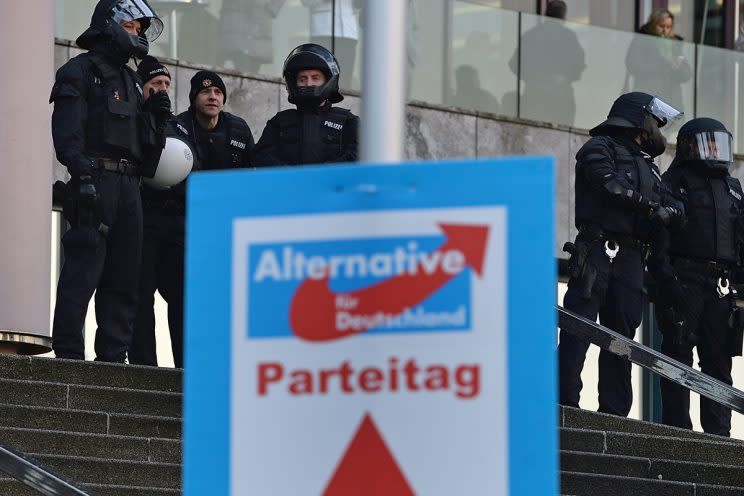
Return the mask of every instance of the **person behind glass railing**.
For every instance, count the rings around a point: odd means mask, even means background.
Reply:
[[[497,99],[488,91],[482,88],[477,70],[472,65],[460,65],[455,71],[455,92],[450,103],[458,107],[497,114],[499,110],[499,104]]]
[[[628,73],[633,79],[632,90],[659,94],[663,93],[671,104],[683,110],[682,89],[682,84],[691,79],[693,73],[691,66],[682,53],[682,37],[674,33],[674,16],[668,9],[656,9],[650,15],[647,23],[640,27],[637,32],[661,38],[652,44],[647,38],[635,36],[631,43],[625,61]]]
[[[287,0],[223,0],[220,15],[219,43],[221,61],[224,66],[255,74],[259,73],[260,67],[273,61],[274,21]]]
[[[742,187],[738,179],[730,176],[729,171],[733,164],[732,136],[722,123],[712,118],[695,118],[679,129],[675,158],[662,178],[673,194],[683,201],[686,222],[669,231],[667,241],[651,254],[648,265],[659,287],[655,315],[663,336],[662,351],[667,355],[689,366],[693,363],[693,347],[697,347],[701,371],[731,386],[732,356],[742,355],[743,312],[738,308],[730,286],[740,269],[744,250],[744,208]],[[662,400],[662,423],[691,430],[689,389],[663,378],[660,383]],[[700,422],[705,433],[730,436],[731,410],[708,398],[700,396]]]
[[[298,108],[281,111],[268,121],[256,146],[254,164],[258,166],[269,166],[353,162],[357,160],[359,118],[348,109],[332,106],[344,99],[339,89],[340,68],[336,59],[330,51],[320,45],[309,43],[298,46],[291,51],[284,64],[283,74],[288,94],[288,101]]]
[[[576,106],[573,84],[580,79],[586,67],[584,51],[575,32],[559,20],[561,16],[565,17],[566,11],[564,2],[553,1],[549,4],[545,14],[551,20],[537,19],[536,25],[522,35],[521,44],[514,53],[509,62],[509,67],[523,82],[523,91],[521,97],[521,106],[524,114],[531,118],[547,122],[571,125],[575,123]],[[504,97],[504,107],[509,106],[508,98]]]
[[[571,254],[568,266],[570,278],[564,300],[564,307],[593,321],[599,316],[601,324],[631,339],[642,319],[644,258],[646,249],[660,225],[671,222],[681,214],[681,206],[662,190],[660,173],[652,158],[664,153],[666,142],[660,130],[668,121],[681,115],[678,111],[652,95],[637,92],[621,95],[613,104],[607,119],[590,131],[591,137],[576,154],[575,209],[576,226],[579,231],[574,243],[567,243],[563,248]],[[631,364],[625,359],[602,349],[599,356],[599,411],[627,417],[632,403]],[[559,363],[560,404],[578,408],[582,383],[580,378],[589,343],[561,329],[558,351]]]
[[[567,11],[567,7],[566,3],[562,0],[550,0],[546,6],[545,17],[551,17],[556,18],[562,20],[566,20]]]

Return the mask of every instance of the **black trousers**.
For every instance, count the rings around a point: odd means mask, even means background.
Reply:
[[[130,363],[136,364],[157,366],[154,307],[154,294],[157,289],[168,305],[168,321],[175,367],[183,368],[183,312],[184,260],[184,231],[185,219],[183,215],[170,214],[155,210],[145,210],[144,236],[139,296],[139,306],[134,328],[134,336],[129,354]]]
[[[599,315],[601,325],[632,339],[642,319],[643,289],[643,255],[639,249],[621,246],[612,263],[606,255],[603,242],[597,241],[592,244],[586,263],[592,265],[596,271],[596,279],[588,299],[584,294],[583,280],[570,279],[563,307],[594,321]],[[632,403],[631,362],[602,349],[599,355],[599,411],[627,417]],[[580,394],[583,385],[580,376],[590,343],[561,330],[558,349],[559,361],[559,400],[562,405],[578,407]]]
[[[89,302],[95,290],[95,307],[97,323],[95,350],[97,361],[124,362],[132,337],[134,319],[136,314],[142,237],[142,211],[139,188],[139,177],[125,176],[110,171],[97,171],[96,187],[101,201],[100,213],[103,223],[110,227],[107,236],[89,226],[73,225],[62,238],[65,259],[58,283],[52,335],[55,355],[62,358],[84,359],[83,326]],[[77,189],[77,184],[73,179],[70,183],[71,189]]]
[[[700,274],[684,272],[679,274],[685,297],[685,310],[683,316],[689,329],[699,338],[697,346],[700,368],[702,372],[729,385],[733,384],[731,373],[732,365],[731,351],[728,341],[730,331],[728,320],[733,304],[731,295],[719,299],[716,289],[717,277],[707,277]],[[662,398],[662,423],[683,428],[693,429],[689,413],[690,403],[690,394],[689,389],[662,378],[660,382]],[[707,433],[729,436],[731,427],[731,410],[708,398],[700,395],[700,419],[703,430]],[[657,318],[662,334],[662,352],[674,359],[691,366],[693,362],[692,344],[678,345],[674,338],[676,330],[670,322],[662,316],[663,309],[657,309]]]

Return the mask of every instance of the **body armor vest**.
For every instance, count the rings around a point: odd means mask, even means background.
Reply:
[[[342,108],[330,107],[329,111],[309,112],[302,112],[293,109],[280,112],[277,116],[281,146],[278,150],[279,158],[282,163],[291,165],[335,162],[342,155],[344,146],[343,133],[346,121],[350,115],[350,110]]]
[[[91,61],[96,73],[101,75],[103,86],[103,113],[98,115],[99,109],[95,106],[89,106],[88,123],[100,122],[102,126],[103,140],[100,153],[104,156],[111,158],[126,158],[140,162],[142,158],[142,150],[138,120],[141,95],[138,91],[138,86],[135,73],[128,66],[116,67],[106,61],[102,55],[89,51]],[[93,129],[89,124],[88,129]]]
[[[729,176],[709,177],[686,168],[680,172],[678,188],[686,194],[687,200],[686,204],[687,224],[680,230],[671,232],[669,253],[672,257],[676,256],[704,260],[712,260],[735,264],[738,260],[738,248],[741,231],[740,217],[742,213],[742,189],[738,180]]]
[[[652,227],[647,215],[635,208],[613,198],[599,186],[590,183],[585,175],[577,172],[575,190],[576,226],[589,225],[598,227],[607,232],[632,236],[643,241],[648,240]],[[639,153],[634,153],[615,139],[607,136],[598,136],[589,140],[584,146],[591,147],[593,140],[601,140],[611,149],[614,169],[630,188],[639,193],[648,201],[661,202],[661,177],[655,164]]]

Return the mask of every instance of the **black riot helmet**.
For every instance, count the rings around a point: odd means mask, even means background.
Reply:
[[[340,67],[332,52],[319,45],[310,43],[298,46],[290,52],[284,63],[283,70],[283,75],[288,93],[288,101],[298,106],[311,108],[319,106],[323,102],[327,100],[333,104],[344,100],[339,90]],[[326,83],[320,86],[297,87],[297,76],[299,71],[305,69],[316,69],[322,71],[326,77]]]
[[[128,59],[134,57],[142,58],[147,55],[150,42],[158,38],[163,29],[163,22],[150,7],[146,0],[99,0],[91,19],[91,25],[76,41],[77,45],[85,49],[91,49],[99,43],[110,43],[114,51],[123,58]],[[139,35],[130,35],[120,24],[130,21],[139,21],[141,25],[141,31]]]
[[[728,171],[733,162],[732,135],[721,122],[711,118],[703,117],[690,120],[680,128],[677,138],[677,148],[675,158],[681,165],[695,165],[715,171]]]
[[[614,129],[631,129],[646,132],[641,141],[641,149],[653,157],[661,155],[666,147],[666,139],[659,129],[671,122],[680,119],[683,113],[657,97],[643,92],[631,92],[622,95],[616,99],[611,108],[607,119],[589,132],[592,136],[606,133]]]

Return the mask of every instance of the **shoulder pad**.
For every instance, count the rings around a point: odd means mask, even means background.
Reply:
[[[84,66],[85,62],[76,58],[68,62],[58,69],[48,103],[54,102],[58,97],[77,97],[85,92],[86,78],[88,72]]]
[[[329,111],[329,113],[334,114],[336,114],[346,116],[352,115],[350,110],[345,108],[338,107],[334,107],[332,106]]]
[[[223,112],[228,121],[230,126],[236,130],[238,135],[248,135],[250,132],[250,128],[246,121],[242,118],[228,112]]]
[[[288,109],[283,111],[278,112],[271,120],[277,123],[280,127],[283,126],[300,123],[298,118],[299,112],[295,109]]]
[[[576,159],[580,161],[591,162],[606,160],[613,160],[614,155],[613,151],[614,147],[605,136],[597,136],[590,139],[580,148],[576,155]]]

